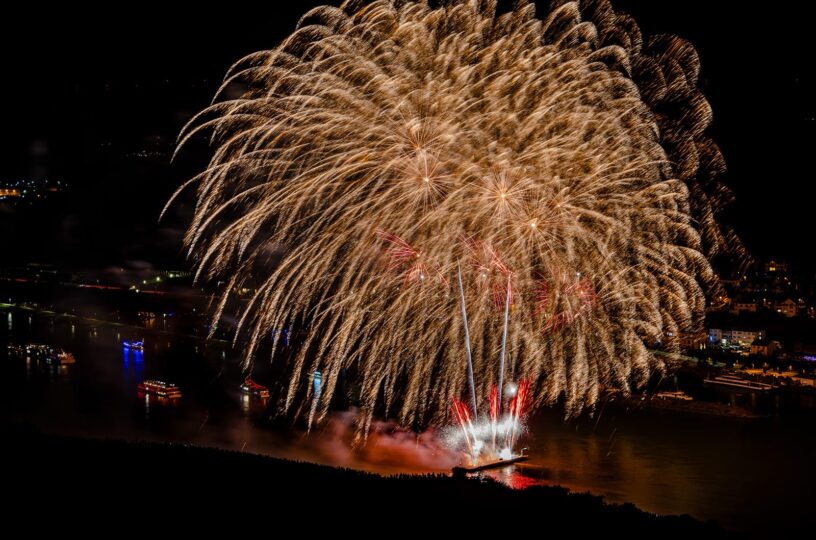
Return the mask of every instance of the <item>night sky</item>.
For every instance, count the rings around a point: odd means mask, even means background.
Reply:
[[[293,29],[300,14],[321,2],[289,2],[297,7],[281,8],[275,2],[253,10],[229,4],[216,9],[169,13],[166,8],[140,3],[105,14],[81,7],[48,11],[34,5],[19,15],[13,32],[0,32],[0,57],[6,75],[0,92],[4,106],[0,136],[0,180],[43,177],[68,181],[72,188],[55,204],[38,209],[0,208],[0,229],[6,245],[4,257],[13,262],[44,261],[80,268],[142,260],[158,265],[180,265],[180,236],[187,210],[182,204],[167,221],[157,225],[158,214],[170,193],[203,162],[203,153],[194,150],[171,165],[170,160],[176,134],[190,116],[208,104],[229,64],[246,54],[274,46]],[[715,111],[713,134],[723,151],[730,169],[725,181],[738,196],[730,218],[756,257],[781,256],[811,272],[816,268],[816,252],[812,249],[813,199],[808,195],[816,131],[812,17],[793,4],[779,3],[777,8],[757,7],[750,3],[703,0],[619,0],[612,5],[635,16],[645,34],[671,33],[690,39],[698,49],[703,63],[703,89]]]

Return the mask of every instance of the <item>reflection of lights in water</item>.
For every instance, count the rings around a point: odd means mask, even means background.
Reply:
[[[266,410],[269,402],[269,398],[248,394],[241,392],[240,399],[241,409],[243,413],[248,415],[261,413]]]
[[[129,369],[131,362],[137,373],[141,373],[142,365],[144,361],[144,356],[142,351],[136,350],[131,349],[123,345],[122,352],[124,369]]]
[[[485,475],[513,489],[523,489],[542,484],[534,478],[528,476],[512,466],[508,466],[499,470],[489,471]]]
[[[13,319],[12,314],[10,311],[7,316],[8,325],[8,329],[10,332],[13,328]]]
[[[75,325],[73,324],[71,324],[70,328],[71,338],[73,339],[75,336]]]

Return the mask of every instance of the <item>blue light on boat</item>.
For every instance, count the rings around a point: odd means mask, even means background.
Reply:
[[[142,351],[144,347],[144,340],[137,341],[133,341],[123,340],[123,347],[127,349],[131,349],[137,351]]]

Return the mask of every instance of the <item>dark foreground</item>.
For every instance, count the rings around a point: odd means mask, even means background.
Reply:
[[[368,536],[437,533],[444,530],[481,533],[491,529],[508,529],[508,534],[542,537],[557,533],[582,534],[586,533],[625,534],[627,538],[715,538],[727,536],[716,524],[705,524],[686,516],[655,516],[630,505],[605,504],[599,496],[571,493],[560,487],[534,487],[516,491],[490,480],[460,479],[437,475],[384,477],[367,473],[194,446],[55,437],[20,428],[4,428],[5,452],[4,492],[12,496],[10,517],[36,529],[53,526],[61,531],[107,529],[115,534],[127,530],[153,530],[161,524],[179,535],[217,525],[236,527],[234,532],[299,530],[306,535],[316,529],[333,529]]]

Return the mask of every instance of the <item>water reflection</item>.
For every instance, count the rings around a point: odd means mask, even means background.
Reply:
[[[127,383],[134,384],[138,384],[143,379],[144,363],[144,355],[143,351],[132,349],[122,345],[123,371]]]
[[[173,409],[179,406],[180,400],[163,397],[141,392],[137,392],[137,395],[140,401],[143,405],[143,418],[147,423],[157,418],[157,414],[162,410]],[[158,419],[162,419],[160,416]]]
[[[40,353],[30,353],[26,352],[21,354],[15,353],[8,353],[11,367],[19,362],[23,365],[23,372],[26,380],[31,381],[45,380],[53,382],[62,379],[63,381],[69,380],[72,373],[73,364],[66,364],[62,363],[57,359],[49,358]],[[0,344],[4,348],[5,344]]]
[[[150,412],[151,400],[149,395],[145,394],[143,395],[144,411],[144,419],[147,421],[151,420],[150,419]]]
[[[71,366],[67,365],[58,364],[53,366],[53,371],[56,376],[65,379],[71,374],[72,370]]]
[[[502,483],[514,489],[522,489],[538,485],[544,485],[548,484],[542,476],[535,474],[535,469],[526,469],[534,474],[525,474],[525,469],[518,466],[511,466],[505,468],[484,473],[485,476]]]
[[[269,398],[253,396],[241,392],[240,397],[241,411],[248,416],[258,417],[264,414],[268,408],[269,402]]]

